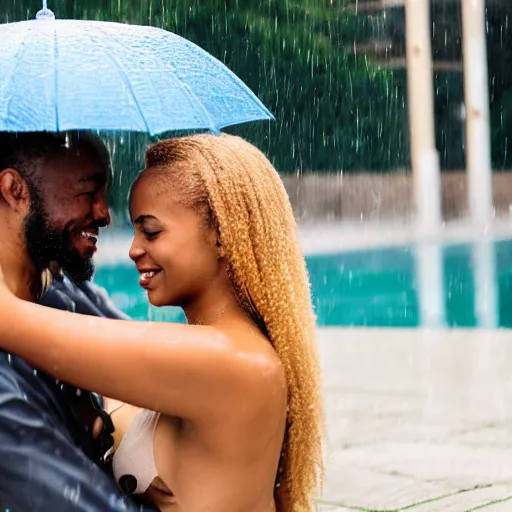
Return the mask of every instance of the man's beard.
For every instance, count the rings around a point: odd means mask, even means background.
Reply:
[[[74,282],[80,283],[91,280],[94,273],[94,266],[91,258],[83,258],[72,245],[70,233],[65,230],[57,230],[52,227],[42,199],[38,191],[31,187],[30,193],[31,201],[30,210],[25,220],[24,230],[27,249],[29,256],[36,266],[42,269],[48,266],[51,261],[56,261]]]

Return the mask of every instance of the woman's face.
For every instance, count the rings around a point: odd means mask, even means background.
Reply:
[[[140,275],[140,285],[147,290],[150,303],[155,306],[185,306],[193,299],[199,297],[205,289],[215,283],[220,274],[221,270],[216,243],[217,237],[213,230],[207,228],[204,219],[191,208],[183,206],[178,189],[162,192],[160,182],[149,176],[142,176],[135,185],[131,195],[130,214],[134,229],[134,236],[129,255],[136,265]]]

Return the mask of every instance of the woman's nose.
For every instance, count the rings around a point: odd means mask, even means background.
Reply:
[[[136,237],[134,237],[131,244],[129,252],[129,257],[134,261],[138,260],[144,253],[144,251],[142,247],[137,241]]]

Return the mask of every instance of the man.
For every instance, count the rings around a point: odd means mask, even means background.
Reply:
[[[72,172],[65,166],[53,165],[49,176],[40,182],[40,187],[33,190],[34,205],[32,214],[27,223],[28,235],[27,239],[41,254],[32,254],[32,258],[38,257],[46,263],[53,279],[50,287],[37,302],[50,307],[86,314],[111,318],[124,319],[129,318],[114,307],[104,291],[90,282],[94,269],[92,257],[95,251],[100,228],[107,226],[110,222],[106,197],[106,191],[110,175],[110,157],[101,140],[85,132],[80,138],[75,134],[67,136],[67,144],[72,144],[83,154],[78,154],[75,169],[81,169],[83,176]],[[54,140],[58,145],[66,144],[66,135],[49,139],[44,135],[45,140]],[[74,187],[82,187],[79,193],[69,193]],[[42,135],[37,133],[37,140],[43,141]],[[90,161],[91,154],[96,159],[96,163]],[[48,147],[45,155],[52,149]]]
[[[94,269],[92,262],[100,228],[107,226],[110,220],[106,199],[106,192],[109,176],[109,160],[107,151],[98,139],[90,135],[0,134],[0,263],[8,286],[20,298],[83,313],[117,317],[123,316],[88,284]],[[122,496],[108,474],[101,467],[101,457],[109,446],[111,425],[103,414],[104,426],[99,441],[93,439],[92,432],[95,421],[102,413],[93,395],[58,382],[32,368],[23,360],[0,351],[0,509],[15,512],[44,511],[123,511],[142,510]],[[54,283],[46,295],[42,277],[49,265],[53,269]]]

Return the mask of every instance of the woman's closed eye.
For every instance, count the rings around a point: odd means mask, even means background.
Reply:
[[[144,230],[143,232],[145,237],[149,240],[152,240],[156,238],[160,233],[160,231],[150,231]]]

